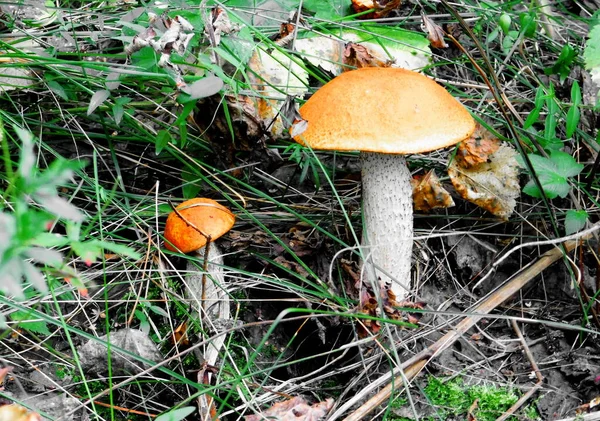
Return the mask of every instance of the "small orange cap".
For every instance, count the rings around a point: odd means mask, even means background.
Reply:
[[[211,199],[203,198],[196,198],[185,201],[176,207],[176,208],[181,217],[175,212],[171,212],[168,217],[166,222],[164,235],[166,248],[171,251],[180,251],[184,253],[188,253],[197,250],[207,244],[207,238],[200,232],[210,236],[213,241],[229,231],[235,222],[235,216],[230,210]]]

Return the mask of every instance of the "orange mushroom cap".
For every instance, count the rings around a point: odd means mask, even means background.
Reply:
[[[207,241],[206,236],[210,236],[212,242],[230,230],[235,222],[235,216],[230,210],[211,199],[203,198],[195,198],[185,201],[176,207],[177,212],[173,211],[169,215],[166,222],[164,235],[166,248],[171,251],[180,251],[184,253],[188,253],[197,250],[206,245]]]
[[[418,72],[397,68],[367,67],[343,73],[319,89],[299,110],[302,118],[308,122],[306,130],[293,138],[298,142],[320,150],[357,151],[393,154],[403,154],[422,153],[453,145],[469,137],[475,128],[474,120],[464,106],[441,86]]]

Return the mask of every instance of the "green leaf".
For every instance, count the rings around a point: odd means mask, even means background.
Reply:
[[[122,255],[131,258],[129,259],[137,260],[141,259],[141,255],[137,252],[131,247],[124,245],[106,241],[97,240],[93,240],[88,242],[94,246],[103,249],[108,250],[116,254]]]
[[[121,121],[124,114],[124,109],[123,105],[115,103],[112,108],[113,116],[116,124],[119,125]]]
[[[68,244],[69,240],[65,237],[61,235],[47,232],[43,232],[34,237],[31,243],[36,246],[48,248],[57,247],[62,247]]]
[[[586,69],[591,70],[600,67],[600,23],[597,18],[600,18],[600,10],[596,11],[592,19],[594,22],[590,24],[590,29],[588,33],[588,38],[583,54]]]
[[[566,125],[566,132],[565,134],[567,138],[572,137],[576,130],[580,120],[580,112],[579,107],[574,105],[575,106],[570,107],[567,114]]]
[[[308,11],[314,14],[315,17],[319,19],[332,21],[337,20],[345,16],[348,8],[347,2],[343,0],[304,0],[303,7]]]
[[[562,49],[561,52],[554,65],[543,70],[546,75],[555,74],[559,74],[561,83],[567,78],[570,72],[570,67],[577,55],[576,50],[569,44],[565,44]]]
[[[552,151],[549,159],[541,156],[532,154],[528,155],[540,183],[547,197],[551,199],[558,197],[564,198],[569,193],[570,187],[568,182],[568,178],[576,175],[583,169],[583,165],[577,163],[573,157],[565,152],[557,151]],[[533,197],[539,198],[543,197],[536,184],[531,179],[523,189],[523,192]]]
[[[196,407],[184,407],[178,409],[172,410],[166,413],[162,414],[155,419],[155,421],[180,421],[196,411]]]
[[[188,199],[196,197],[199,192],[201,188],[201,183],[200,185],[201,180],[194,174],[189,171],[185,170],[181,172],[182,178],[185,182],[182,187],[183,195],[184,198]],[[169,209],[169,212],[173,210]]]
[[[92,241],[88,242],[82,242],[76,241],[71,243],[71,247],[74,252],[82,259],[87,266],[91,266],[98,258],[102,252],[101,248]]]
[[[51,91],[57,95],[62,99],[66,101],[70,99],[69,98],[63,86],[60,84],[55,80],[48,80],[46,83],[48,87]]]
[[[565,223],[565,230],[566,236],[577,232],[583,229],[588,219],[588,213],[584,210],[568,210],[566,214]]]
[[[558,172],[561,176],[568,177],[572,177],[577,175],[581,172],[584,167],[584,165],[578,163],[570,154],[560,151],[552,151],[550,157],[556,166]]]
[[[157,134],[155,142],[155,155],[159,155],[162,151],[168,144],[168,143],[173,141],[173,139],[169,131],[167,130],[160,130]]]
[[[46,322],[43,321],[31,320],[32,318],[31,312],[27,311],[17,311],[10,314],[9,318],[13,321],[19,322],[18,325],[19,328],[29,331],[33,333],[45,335],[50,335],[51,333]]]
[[[509,28],[510,30],[511,20],[512,22],[511,16],[505,13],[504,13],[499,17],[498,24],[502,30],[505,35],[508,34]]]
[[[580,104],[582,99],[581,90],[578,81],[574,81],[572,85],[571,92],[571,100],[574,106],[576,106]]]

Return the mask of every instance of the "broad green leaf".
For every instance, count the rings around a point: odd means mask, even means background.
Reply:
[[[573,157],[565,152],[557,151],[552,151],[550,158],[532,154],[528,155],[534,170],[543,189],[546,196],[550,199],[558,197],[565,198],[570,189],[568,178],[577,175],[583,169],[583,165],[577,163]],[[541,193],[532,179],[523,189],[524,193],[537,198],[541,198]]]
[[[47,336],[51,334],[51,333],[46,322],[39,320],[32,320],[33,316],[29,312],[25,311],[17,311],[10,314],[10,320],[18,322],[18,327],[36,334],[41,334]]]
[[[556,171],[562,176],[567,177],[572,177],[577,175],[581,172],[584,167],[582,164],[577,163],[575,159],[569,154],[561,151],[552,151],[550,158],[556,167]]]
[[[565,223],[565,230],[566,236],[577,232],[583,229],[588,219],[588,213],[584,210],[568,210],[566,214]]]

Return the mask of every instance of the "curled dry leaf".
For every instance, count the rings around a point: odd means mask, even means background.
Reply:
[[[374,67],[390,67],[390,61],[384,61],[377,57],[372,55],[366,47],[362,45],[351,42],[348,42],[345,47],[343,55],[343,64],[347,66],[342,69],[345,71],[353,70],[353,68]]]
[[[318,421],[324,419],[328,412],[333,406],[333,399],[329,398],[324,401],[310,405],[301,397],[294,397],[288,400],[276,403],[270,408],[259,414],[249,415],[245,417],[245,421],[260,421],[264,420],[285,421]]]
[[[411,183],[413,191],[413,201],[414,209],[418,211],[427,212],[433,209],[440,208],[448,208],[455,205],[451,195],[445,190],[435,172],[432,170],[423,176],[417,176],[411,179]]]
[[[297,95],[301,96],[308,92],[308,72],[295,62],[292,57],[277,50],[270,52],[256,50],[250,59],[248,65],[249,69],[248,76],[257,94],[254,100],[261,120],[272,136],[276,138],[280,137],[286,128],[290,127],[293,121],[285,121],[280,111],[284,106],[289,95]]]
[[[403,320],[409,323],[417,324],[420,318],[418,313],[408,313],[404,315],[400,308],[423,309],[425,304],[421,302],[396,301],[396,298],[390,287],[390,285],[380,280],[379,283],[379,291],[376,293],[370,285],[362,284],[359,300],[359,312],[374,317],[396,320]],[[382,326],[381,322],[375,319],[361,319],[360,327],[357,334],[362,338],[374,334],[378,334]],[[381,304],[377,301],[380,296]]]
[[[467,169],[474,168],[481,164],[489,162],[490,158],[490,155],[494,154],[500,147],[500,140],[487,130],[477,123],[476,128],[472,135],[467,139],[463,141],[459,144],[455,158],[458,165],[462,168]]]
[[[449,166],[448,173],[455,189],[462,197],[500,218],[507,220],[512,214],[516,205],[516,199],[520,193],[520,189],[518,175],[520,167],[516,159],[518,153],[509,146],[501,145],[495,153],[489,155],[487,162],[481,163],[476,167],[462,168],[455,159]]]
[[[366,14],[359,17],[361,19],[373,19],[385,17],[390,14],[393,10],[398,8],[401,4],[401,0],[352,0],[352,8],[355,13],[361,13],[370,10],[375,9],[375,11],[371,13]]]
[[[422,15],[424,29],[431,44],[435,48],[441,49],[444,48],[448,48],[448,44],[444,41],[444,32],[442,28],[438,25],[430,18],[427,15],[423,14]]]
[[[212,28],[208,29],[205,29],[205,34],[212,44],[214,48],[219,45],[223,34],[228,35],[240,30],[240,26],[231,22],[228,15],[222,7],[216,7],[212,10],[211,17]]]

